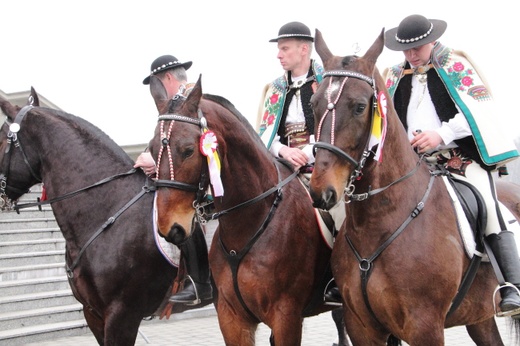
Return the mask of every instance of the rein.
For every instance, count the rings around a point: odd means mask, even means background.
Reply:
[[[71,279],[75,276],[73,272],[77,266],[83,254],[90,244],[105,230],[116,221],[118,217],[122,215],[125,211],[147,193],[156,191],[154,186],[148,186],[148,184],[145,184],[139,193],[136,195],[121,208],[112,216],[108,218],[106,222],[97,230],[81,248],[78,255],[74,261],[71,266],[66,266],[66,270],[68,278]],[[128,174],[129,172],[126,173],[118,176],[122,176]],[[94,184],[97,186],[101,184]],[[135,172],[135,168],[133,171]]]

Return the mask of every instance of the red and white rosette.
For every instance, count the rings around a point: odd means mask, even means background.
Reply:
[[[207,157],[211,184],[212,184],[214,197],[223,196],[224,190],[220,174],[221,166],[219,157],[217,151],[218,145],[217,138],[214,132],[209,130],[205,130],[200,139],[200,149],[201,153]]]

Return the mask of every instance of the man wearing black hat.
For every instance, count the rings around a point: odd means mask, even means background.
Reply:
[[[258,117],[260,124],[259,132],[265,144],[275,156],[287,159],[296,169],[313,163],[312,144],[314,140],[314,119],[312,110],[310,106],[310,98],[321,81],[323,70],[322,66],[311,58],[314,39],[311,35],[309,28],[301,22],[290,22],[280,28],[278,36],[270,41],[278,44],[278,58],[286,73],[267,85],[263,93]]]
[[[515,219],[505,207],[498,208],[493,171],[519,155],[512,139],[502,135],[496,125],[496,111],[491,94],[482,76],[465,53],[448,48],[437,41],[446,29],[447,25],[445,21],[427,18],[421,15],[410,15],[402,20],[398,27],[388,30],[385,34],[385,44],[388,49],[404,52],[405,61],[386,70],[383,74],[390,94],[394,101],[395,108],[408,134],[412,146],[420,153],[424,153],[451,172],[454,178],[467,181],[476,186],[485,200],[487,212],[487,225],[485,229],[486,240],[498,264],[497,277],[502,286],[500,290],[502,298],[499,316],[513,316],[520,319],[520,297],[516,288],[520,288],[520,262],[514,235],[508,228],[512,229],[513,225],[508,226],[504,220]],[[510,285],[504,285],[503,277]]]
[[[184,288],[169,298],[170,302],[187,304],[188,305],[197,305],[203,302],[212,299],[212,288],[210,280],[210,274],[208,256],[208,251],[204,233],[201,227],[196,227],[188,240],[179,246],[182,253],[188,274],[187,278],[184,282]],[[178,95],[185,97],[191,90],[194,84],[187,84],[187,71],[191,66],[193,62],[189,61],[182,63],[175,57],[171,55],[163,55],[152,62],[150,71],[150,75],[143,80],[143,84],[149,85],[151,76],[155,76],[159,78],[164,85],[169,100]],[[156,169],[155,162],[149,152],[144,152],[137,159],[134,167],[140,167],[149,175],[154,174]]]
[[[314,39],[308,27],[300,22],[290,22],[280,28],[277,37],[269,41],[277,43],[278,49],[277,57],[285,71],[284,75],[267,84],[263,92],[258,117],[259,133],[264,143],[273,155],[286,159],[297,169],[304,173],[311,173],[314,160],[313,150],[314,136],[314,115],[310,105],[310,99],[322,79],[323,67],[311,57]],[[341,297],[338,289],[333,280],[325,294],[326,303],[341,303]]]
[[[143,81],[143,85],[149,85],[151,76],[157,76],[161,81],[166,90],[169,99],[172,99],[175,95],[180,94],[185,96],[189,90],[187,83],[187,74],[186,72],[191,66],[193,62],[189,61],[182,63],[175,57],[171,55],[163,55],[154,60],[151,65],[150,73]],[[144,151],[137,159],[134,168],[141,168],[147,175],[152,176],[155,174],[155,162],[148,151]]]

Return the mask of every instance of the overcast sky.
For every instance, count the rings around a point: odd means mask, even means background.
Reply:
[[[497,117],[506,116],[516,126],[506,126],[515,135],[520,135],[518,93],[513,86],[518,74],[515,54],[518,13],[503,2],[484,2],[485,6],[472,1],[370,1],[304,1],[228,1],[128,1],[2,0],[0,24],[1,40],[0,89],[6,93],[25,91],[34,86],[37,92],[67,112],[84,118],[98,126],[120,145],[147,143],[153,134],[157,112],[148,88],[141,82],[149,73],[151,62],[160,55],[172,54],[182,61],[194,61],[188,72],[189,80],[195,82],[201,73],[203,91],[227,97],[254,125],[262,88],[265,84],[283,73],[276,57],[277,51],[276,43],[268,43],[269,39],[276,37],[280,26],[291,21],[302,21],[313,30],[319,29],[332,52],[337,55],[353,55],[353,44],[359,43],[361,56],[383,30],[395,27],[406,15],[419,14],[449,22],[447,30],[441,39],[442,44],[468,52],[484,73],[498,102]],[[403,54],[385,49],[377,62],[380,70],[403,60]]]

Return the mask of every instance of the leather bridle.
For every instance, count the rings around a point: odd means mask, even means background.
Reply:
[[[21,123],[29,111],[35,107],[29,104],[20,109],[12,122],[11,123],[7,117],[5,122],[8,126],[7,141],[6,140],[7,145],[5,149],[3,160],[0,164],[0,209],[12,210],[14,203],[7,195],[7,189],[11,190],[21,195],[27,193],[30,189],[20,189],[14,186],[8,185],[8,179],[10,172],[12,155],[14,150],[19,150],[28,169],[33,178],[38,182],[42,182],[42,179],[34,171],[31,167],[28,157],[19,138],[18,133],[21,127]]]

